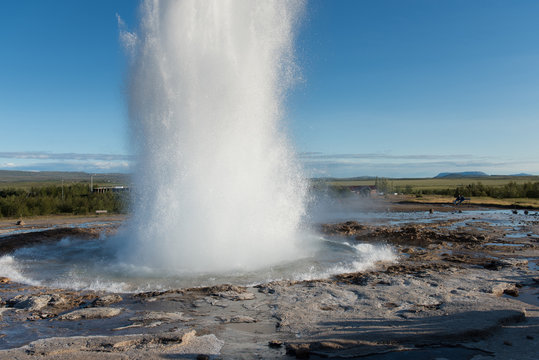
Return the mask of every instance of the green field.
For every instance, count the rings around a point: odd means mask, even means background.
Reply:
[[[500,199],[489,197],[472,197],[464,203],[464,206],[469,205],[491,206],[495,206],[511,208],[520,208],[539,209],[539,199],[527,198],[506,198]],[[453,196],[436,195],[423,195],[419,197],[411,195],[400,195],[396,196],[389,196],[396,198],[392,200],[430,204],[453,204],[454,198]]]
[[[90,183],[92,178],[94,187],[125,185],[129,186],[130,182],[129,174],[92,174],[77,172],[29,172],[0,170],[0,217],[14,217],[43,216],[57,214],[91,214],[98,210],[106,210],[110,213],[124,213],[128,211],[129,193],[120,194],[109,192],[103,193],[91,192]],[[473,199],[469,202],[476,204],[527,207],[539,208],[539,176],[485,176],[483,177],[393,179],[312,179],[313,187],[330,188],[335,196],[347,196],[350,186],[376,185],[378,192],[406,197],[406,201],[441,203],[451,203],[456,193]]]
[[[83,215],[94,214],[98,210],[105,210],[109,213],[125,213],[128,209],[129,193],[118,193],[110,191],[104,192],[91,192],[92,183],[94,189],[98,187],[110,187],[122,185],[129,185],[129,176],[124,174],[90,174],[78,172],[32,172],[0,170],[0,218],[19,218],[33,216],[64,215]]]
[[[502,187],[512,182],[520,184],[539,182],[539,176],[489,176],[485,177],[474,177],[452,178],[414,178],[392,179],[387,179],[392,185],[394,189],[410,187],[415,191],[422,191],[429,192],[433,190],[455,189],[460,186],[466,186],[472,184],[480,183],[486,186]],[[331,186],[356,186],[375,185],[375,179],[361,180],[333,179],[326,182]]]
[[[47,171],[41,172],[17,171],[0,170],[0,189],[24,189],[28,190],[33,187],[56,186],[67,186],[77,184],[87,184],[89,187],[91,183],[91,178],[93,178],[94,187],[103,186],[112,186],[127,185],[131,182],[128,174],[92,174],[81,172],[51,172]]]

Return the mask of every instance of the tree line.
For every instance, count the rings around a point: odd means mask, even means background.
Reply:
[[[460,186],[456,188],[453,195],[457,196],[459,194],[466,196],[486,196],[496,198],[539,198],[539,182],[531,183],[532,182],[519,184],[515,182],[511,182],[502,186],[485,186],[479,182],[474,184],[474,183],[464,186]]]
[[[128,194],[111,192],[99,193],[91,192],[87,184],[73,184],[64,186],[53,186],[33,187],[28,190],[12,188],[0,190],[0,217],[22,217],[42,215],[65,214],[70,214],[85,215],[93,213],[97,210],[106,210],[110,213],[126,213],[129,201]]]
[[[417,195],[439,195],[454,196],[461,195],[465,197],[478,197],[507,198],[539,198],[539,182],[518,183],[514,182],[510,182],[503,185],[485,185],[480,182],[443,189],[424,189],[412,186],[411,184],[395,186],[394,182],[386,178],[375,178],[375,185],[379,193],[394,193]],[[347,196],[350,192],[350,186],[336,185],[329,186],[330,193],[336,196]],[[320,190],[322,185],[316,183],[313,189]]]
[[[539,182],[518,183],[514,182],[510,182],[506,184],[497,186],[493,185],[485,185],[480,182],[464,185],[460,185],[455,188],[439,189],[414,189],[409,185],[402,187],[396,187],[395,191],[400,193],[409,194],[427,194],[455,196],[461,195],[467,197],[489,197],[502,199],[503,198],[539,198]]]

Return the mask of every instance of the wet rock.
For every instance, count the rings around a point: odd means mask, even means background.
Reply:
[[[286,353],[289,355],[295,356],[296,358],[305,359],[310,357],[310,344],[306,343],[304,344],[286,344]]]
[[[108,318],[113,317],[118,315],[122,312],[123,308],[101,307],[97,307],[95,308],[88,308],[75,310],[64,314],[58,317],[59,320],[70,320],[93,319],[97,319]]]
[[[69,237],[80,239],[95,239],[99,238],[102,229],[88,228],[58,228],[56,229],[50,229],[41,231],[3,236],[0,246],[0,254],[11,252],[19,248],[26,247],[43,243],[47,243],[56,242],[64,238]]]
[[[20,226],[24,226],[25,224],[26,223],[22,220],[18,220],[16,223],[16,225]]]
[[[199,360],[208,360],[210,359],[209,355],[202,354],[198,354],[200,355],[197,355],[196,359]]]
[[[187,289],[184,291],[193,293],[212,294],[231,291],[231,292],[242,293],[247,292],[246,287],[227,284],[221,284],[223,285],[218,285],[209,287],[197,288]]]
[[[453,235],[453,241],[462,242],[470,242],[474,243],[479,241],[479,240],[475,235],[465,232],[461,232],[463,233],[458,233]],[[483,236],[483,240],[485,239]]]
[[[239,315],[228,318],[224,317],[217,317],[221,322],[226,323],[253,323],[257,322],[257,320],[251,317],[243,315]]]
[[[0,277],[0,284],[10,284],[11,282],[11,280],[7,277]]]
[[[275,289],[269,286],[257,286],[258,288],[258,292],[266,294],[273,294],[275,293]]]
[[[519,292],[517,288],[515,287],[511,287],[513,288],[508,288],[503,291],[504,294],[514,297],[518,297],[519,296]]]
[[[327,341],[323,341],[316,344],[316,348],[324,350],[338,350],[343,349],[343,345],[340,344],[335,342]]]
[[[487,261],[487,262],[483,264],[483,267],[488,270],[492,270],[495,271],[503,269],[503,268],[508,266],[511,265],[507,263],[502,261],[496,260],[490,260],[492,261]]]
[[[372,280],[372,277],[366,274],[357,272],[359,273],[351,273],[335,275],[335,279],[338,281],[350,284],[365,286]]]
[[[92,307],[101,307],[110,305],[116,303],[120,302],[124,299],[119,295],[115,294],[109,294],[111,295],[106,295],[98,298],[94,300],[91,304]]]
[[[66,296],[62,294],[52,294],[51,299],[48,304],[50,308],[58,311],[70,309],[81,304],[84,301],[81,299],[74,299],[76,298]]]
[[[18,295],[8,300],[6,305],[17,309],[21,309],[34,312],[45,312],[54,314],[58,314],[60,312],[72,309],[79,306],[86,301],[86,297],[76,293],[70,293],[66,294],[62,293],[51,293],[53,294]]]
[[[518,289],[515,284],[505,283],[499,283],[492,287],[491,292],[493,294],[497,296],[501,296],[504,294],[509,295],[514,297],[518,297],[519,293]]]
[[[163,322],[184,321],[190,320],[188,318],[184,318],[183,313],[163,312],[144,312],[146,313],[130,318],[129,321],[142,322],[159,321]]]
[[[452,267],[448,265],[442,263],[428,262],[430,263],[407,265],[409,264],[400,264],[387,266],[385,273],[390,275],[409,274],[419,277],[423,277],[427,275],[432,270],[437,272],[444,271],[452,271]]]
[[[347,222],[335,224],[323,224],[321,227],[322,232],[328,234],[348,236],[352,236],[366,229],[367,227],[355,221],[347,221]]]
[[[380,239],[385,239],[397,245],[412,245],[425,246],[433,242],[439,242],[448,240],[448,236],[444,234],[435,231],[422,225],[415,224],[413,225],[408,225],[401,227],[392,228],[382,227],[376,228],[366,233],[356,236],[356,240],[368,242],[372,242],[374,238],[378,241]]]
[[[210,303],[205,299],[198,299],[192,302],[192,306],[196,308],[207,306]]]
[[[17,309],[22,309],[30,311],[39,311],[46,307],[52,299],[52,295],[39,295],[35,296],[23,295],[18,295],[11,299],[7,303],[8,305]]]
[[[38,313],[31,313],[27,318],[27,320],[32,321],[44,319],[52,318],[56,316],[55,314],[49,313],[42,313],[36,312]]]
[[[219,292],[211,295],[216,296],[230,300],[235,301],[252,300],[256,298],[254,293],[246,292],[226,291],[222,291],[224,292]]]
[[[180,331],[152,334],[145,334],[114,336],[95,336],[85,337],[81,336],[50,338],[38,340],[19,348],[4,350],[0,350],[0,359],[20,359],[35,358],[88,359],[143,359],[178,358],[184,356],[191,359],[194,354],[217,356],[225,343],[212,334],[197,336],[194,330],[190,331]]]
[[[0,319],[1,321],[3,317],[3,313],[10,310],[9,308],[0,308]]]
[[[278,340],[272,340],[268,342],[268,346],[272,348],[280,348],[282,345],[283,344],[282,341]]]

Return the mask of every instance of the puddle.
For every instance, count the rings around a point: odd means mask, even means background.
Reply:
[[[484,357],[481,355],[490,355],[490,353],[477,349],[470,349],[463,347],[446,347],[421,348],[409,350],[389,352],[384,354],[375,354],[364,356],[361,358],[376,360],[421,360],[444,359],[470,359],[477,355]]]
[[[529,258],[525,259],[528,261],[528,269],[534,271],[539,271],[539,258]]]
[[[519,232],[520,233],[515,233],[505,234],[504,237],[509,238],[527,238],[529,233],[525,233]],[[531,237],[531,234],[530,235]]]
[[[519,289],[519,296],[515,298],[525,303],[530,304],[535,306],[539,306],[539,288],[536,286],[525,286]]]
[[[524,244],[506,243],[487,243],[483,245],[492,246],[498,246],[502,247],[506,246],[513,247],[520,247],[524,246]]]
[[[67,224],[63,224],[48,226],[39,226],[24,228],[17,227],[7,228],[5,232],[0,233],[0,239],[3,237],[20,234],[24,234],[43,231],[48,230],[59,228],[81,228],[98,227],[108,225],[119,221],[111,221],[105,221],[91,222],[81,223]],[[16,230],[10,230],[12,229],[18,229]]]

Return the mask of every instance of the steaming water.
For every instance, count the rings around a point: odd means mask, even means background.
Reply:
[[[167,269],[122,261],[118,259],[110,247],[115,242],[109,238],[89,241],[66,238],[56,243],[20,249],[11,254],[0,257],[0,276],[6,276],[18,282],[30,284],[64,288],[101,290],[121,292],[131,292],[232,283],[239,285],[245,285],[283,279],[295,280],[321,278],[340,273],[362,271],[371,267],[378,261],[395,261],[397,257],[396,252],[389,246],[382,244],[360,243],[352,239],[342,238],[332,238],[305,231],[304,251],[307,255],[294,261],[285,261],[253,270],[203,271],[178,274],[175,268]],[[434,214],[398,212],[394,213],[363,211],[356,211],[347,205],[340,213],[347,220],[354,220],[364,223],[382,224],[425,223],[425,217],[435,216],[438,221],[461,218],[463,223],[484,222],[510,231],[507,235],[521,233],[519,227],[522,222],[529,221],[529,217],[522,215],[515,215],[509,210],[464,211],[460,214],[439,211]],[[322,222],[331,222],[333,218],[333,211],[318,219]],[[356,208],[362,208],[363,201],[358,199]],[[510,237],[504,236],[504,243],[509,243]],[[453,224],[446,224],[448,229],[452,229]]]
[[[362,244],[342,239],[331,239],[312,234],[310,255],[293,262],[284,262],[255,270],[230,271],[191,273],[178,275],[175,269],[167,270],[117,261],[108,248],[107,243],[110,239],[92,240],[64,239],[58,243],[20,249],[11,254],[0,257],[0,276],[6,276],[15,281],[32,285],[42,285],[59,288],[98,290],[117,292],[133,292],[213,285],[227,283],[246,285],[284,279],[295,280],[325,278],[331,275],[346,272],[361,271],[373,266],[376,261],[394,261],[396,256],[393,250],[385,245]]]
[[[193,272],[250,270],[303,256],[298,242],[301,220],[304,215],[305,185],[282,126],[282,100],[293,79],[293,31],[302,3],[288,1],[147,1],[142,5],[143,16],[139,34],[130,36],[133,58],[129,95],[129,116],[132,124],[134,144],[138,157],[135,180],[134,214],[127,233],[119,243],[122,261],[181,274]]]

